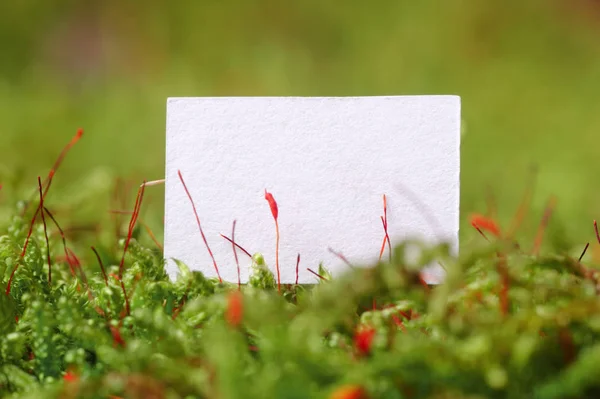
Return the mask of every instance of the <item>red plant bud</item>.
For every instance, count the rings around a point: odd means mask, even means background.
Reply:
[[[365,390],[361,386],[355,385],[346,385],[336,389],[329,397],[329,399],[367,399],[367,395]]]
[[[227,298],[227,307],[225,316],[227,321],[232,327],[236,327],[240,325],[242,321],[243,317],[243,296],[239,290],[237,290],[230,293]]]
[[[275,222],[276,232],[276,260],[277,280],[278,292],[281,292],[280,269],[279,268],[279,243],[280,237],[279,237],[278,214],[278,207],[276,202],[272,194],[265,189],[265,198],[268,202]]]
[[[479,231],[487,231],[497,237],[500,237],[501,233],[500,229],[495,221],[492,219],[479,214],[475,214],[470,217],[470,222],[473,227]]]
[[[276,221],[278,217],[278,208],[277,203],[274,198],[272,194],[270,193],[265,189],[265,198],[268,202],[273,216]]]
[[[354,345],[360,355],[366,355],[370,353],[372,342],[376,334],[376,330],[372,327],[363,327],[357,331],[354,337]]]
[[[63,379],[64,381],[69,383],[76,382],[78,379],[79,378],[77,374],[72,371],[69,370],[64,374]]]

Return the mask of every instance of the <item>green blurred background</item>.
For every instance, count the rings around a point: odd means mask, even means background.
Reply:
[[[468,213],[485,211],[489,186],[496,197],[500,222],[507,227],[529,182],[529,171],[532,165],[539,167],[533,205],[522,232],[522,240],[530,243],[549,195],[556,194],[559,202],[551,224],[553,233],[564,229],[564,235],[553,234],[554,244],[573,250],[593,238],[592,219],[599,215],[598,196],[600,111],[600,8],[594,0],[472,0],[288,1],[264,0],[144,1],[6,0],[0,3],[0,174],[0,204],[7,205],[9,193],[31,193],[37,176],[46,174],[60,150],[80,126],[87,132],[58,173],[50,200],[59,205],[68,204],[91,215],[107,209],[116,176],[136,181],[163,178],[166,98],[170,96],[270,95],[323,96],[426,94],[457,94],[462,97],[464,126],[462,153],[462,236],[468,228]],[[144,219],[162,236],[162,188],[152,188]],[[122,204],[132,208],[132,198]],[[96,202],[108,200],[102,209]]]

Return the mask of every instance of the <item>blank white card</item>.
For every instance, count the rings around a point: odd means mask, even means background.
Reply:
[[[238,273],[231,243],[220,235],[231,237],[232,223],[236,219],[235,242],[252,254],[261,252],[271,270],[276,273],[276,225],[264,191],[271,193],[278,206],[280,283],[314,283],[317,278],[306,269],[317,270],[321,262],[334,276],[350,268],[339,255],[355,266],[368,266],[377,263],[385,236],[383,222],[383,194],[387,203],[387,229],[392,247],[406,239],[417,239],[430,243],[447,242],[458,252],[460,149],[460,98],[455,96],[390,96],[386,97],[304,98],[288,97],[204,98],[169,98],[167,108],[165,251],[168,273],[174,279],[177,275],[176,259],[210,277],[217,277],[213,261],[200,233],[190,200],[179,177],[180,172],[194,201],[203,231],[223,281],[238,282]],[[242,283],[248,281],[251,259],[238,249]],[[443,277],[443,269],[439,265],[430,267],[425,276],[433,284]],[[296,263],[298,253],[301,257],[297,275]],[[384,260],[390,255],[386,242]]]

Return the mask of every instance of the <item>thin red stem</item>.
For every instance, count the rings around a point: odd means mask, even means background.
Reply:
[[[104,265],[100,256],[95,247],[92,246],[91,249],[94,253],[96,257],[102,272],[103,278],[105,282],[106,287],[108,287],[108,281],[106,271]]]
[[[119,205],[121,182],[121,178],[116,178],[115,183],[110,202],[112,207],[113,204]],[[120,223],[121,219],[119,214],[114,214],[113,220],[115,224],[114,226],[115,238],[120,236],[121,225]]]
[[[133,297],[135,291],[141,278],[141,274],[137,273],[135,276],[129,291],[129,297]],[[121,284],[123,284],[123,280],[121,280]]]
[[[385,194],[383,196],[384,215],[383,219],[384,225],[385,237],[387,241],[388,245],[389,256],[389,260],[391,263],[392,256],[392,252],[391,243],[388,230],[387,208],[387,198]]]
[[[540,249],[542,242],[544,233],[547,227],[550,218],[556,203],[555,197],[551,197],[548,202],[538,229],[534,242],[534,246],[532,252],[535,255],[537,255]]]
[[[199,216],[198,215],[195,204],[181,173],[178,169],[178,174],[181,182],[186,193],[192,206],[193,210],[199,230],[205,245],[212,259],[213,263],[218,279],[222,284],[222,280],[218,268],[215,258],[210,248],[202,228]]]
[[[68,250],[70,255],[70,259],[72,259],[73,260],[75,265],[80,272],[81,276],[81,278],[89,291],[89,286],[86,274],[81,266],[81,262],[80,261],[72,250],[69,248]]]
[[[381,219],[383,226],[385,234],[382,247],[380,253],[379,260],[381,260],[385,247],[386,241],[388,245],[389,255],[389,260],[391,263],[392,255],[391,245],[390,241],[387,226],[387,222],[384,217],[381,217]]]
[[[44,183],[48,183],[44,192],[44,197],[49,189],[52,181],[52,177],[62,163],[69,150],[80,140],[83,134],[83,129],[80,128],[76,133],[71,140],[63,149],[59,155],[52,168],[51,173]]]
[[[129,210],[110,210],[108,211],[110,214],[119,215],[131,215],[133,212]]]
[[[587,243],[586,243],[585,247],[582,252],[579,258],[578,257],[578,262],[582,262],[581,261],[586,253],[590,244],[589,242]]]
[[[10,295],[11,288],[13,279],[16,272],[18,268],[19,264],[18,262],[17,265],[14,267],[7,284],[7,287],[5,292],[6,296]]]
[[[384,238],[381,247],[379,257],[379,261],[381,261],[383,254],[385,250],[385,247],[387,242],[387,238],[385,236]]]
[[[533,195],[534,188],[536,176],[536,170],[534,169],[530,176],[530,183],[526,188],[525,192],[514,217],[510,227],[506,235],[507,238],[512,238],[522,223],[526,216],[528,210],[530,206]]]
[[[394,315],[391,316],[391,317],[397,327],[398,326],[404,333],[406,330],[406,329],[402,321],[398,316]]]
[[[50,247],[45,216],[43,211],[44,205],[44,201],[42,189],[42,184],[41,177],[38,176],[38,184],[40,203],[38,209],[42,209],[41,214],[41,218],[43,223],[45,239],[47,247],[46,246],[46,251],[48,266],[48,284],[51,285],[52,275],[51,268],[52,270],[52,264],[50,252]]]
[[[81,279],[83,282],[88,292],[88,297],[92,298],[91,292],[89,286],[86,274],[81,266],[81,262],[80,261],[73,251],[69,248],[68,250],[69,254],[68,262],[78,270],[79,270]]]
[[[124,295],[126,315],[130,315],[130,305],[126,290],[124,285],[123,278],[124,266],[125,258],[133,233],[140,211],[145,189],[145,185],[143,185],[139,188],[134,209],[129,225],[129,229],[125,243],[122,257],[119,266],[119,273],[118,275],[120,282],[121,287]]]
[[[19,258],[23,259],[26,253],[33,230],[38,214],[41,208],[42,203],[38,204],[38,205],[30,223],[29,230],[21,253]],[[6,293],[7,297],[9,295],[12,286],[12,282],[15,274],[20,265],[18,261],[12,271],[7,284]],[[54,174],[54,170],[51,170],[49,176],[49,185],[52,180]],[[43,193],[41,197],[44,198],[46,193]]]
[[[70,256],[67,248],[66,239],[64,231],[59,224],[51,212],[44,206],[44,211],[50,218],[53,222],[57,228],[61,237],[61,241],[62,240],[65,257],[70,268],[70,270],[73,276],[75,276],[75,274],[70,261]]]
[[[164,249],[162,245],[157,239],[153,232],[150,228],[147,223],[146,223],[142,220],[140,220],[140,222],[156,246],[162,251],[164,250]]]
[[[75,267],[79,268],[81,267],[81,263],[80,261],[73,251],[69,248],[68,247],[69,258],[73,263]]]
[[[486,192],[487,215],[487,217],[488,217],[495,220],[497,217],[497,207],[495,199],[494,194],[491,187],[488,186]]]
[[[500,254],[500,259],[497,268],[501,278],[501,284],[499,297],[500,301],[500,309],[502,314],[504,315],[508,314],[510,304],[509,301],[509,292],[510,278],[508,273],[508,269],[506,264],[506,260],[504,256]]]
[[[380,217],[385,231],[387,230],[386,227],[386,197],[384,193],[383,198],[384,216]],[[379,257],[379,261],[381,261],[385,249],[385,245],[387,241],[387,234],[385,234],[383,242],[380,251]]]
[[[600,244],[600,235],[598,229],[597,222],[598,221],[594,220],[594,228],[596,236],[597,239]]]
[[[138,191],[134,208],[129,224],[128,229],[128,233],[126,239],[122,256],[119,266],[119,274],[118,272],[119,279],[122,279],[123,274],[124,270],[124,266],[125,256],[129,246],[133,233],[134,228],[139,214],[139,211],[143,197],[145,186],[142,186]]]
[[[394,183],[399,192],[413,204],[421,214],[432,229],[433,230],[440,234],[443,232],[443,229],[440,222],[435,216],[433,210],[419,198],[419,196],[407,187],[400,183]]]
[[[238,290],[241,290],[241,280],[240,269],[239,260],[237,254],[235,242],[235,234],[236,220],[234,220],[232,226],[232,237],[231,242],[232,240],[232,248],[237,269],[238,283]]]
[[[145,185],[138,190],[137,198],[136,196],[136,202],[134,206],[134,210],[130,219],[130,222],[128,228],[128,234],[131,230],[132,233],[139,216],[139,212],[141,204],[142,197],[144,193],[145,189]]]
[[[162,245],[157,239],[153,232],[147,223],[140,219],[139,222],[144,228],[154,243],[161,251],[164,249]],[[116,215],[122,215],[126,214],[131,215],[134,213],[132,211],[122,210],[109,210],[109,213]],[[147,184],[146,187],[148,186]]]
[[[480,235],[488,241],[489,241],[489,239],[483,232],[479,227],[475,226],[474,227],[480,234]]]
[[[222,234],[220,234],[220,236],[228,241],[233,244],[236,248],[241,250],[244,254],[251,258],[252,258],[252,255],[245,249],[242,246],[235,242],[230,238]]]
[[[319,274],[313,270],[309,268],[307,268],[308,271],[322,280],[327,281],[327,279]]]
[[[32,218],[26,240],[21,253],[21,258],[23,258],[25,254],[28,247],[29,243],[33,230],[38,214],[40,210],[39,204]],[[42,200],[45,196],[46,195],[42,195]],[[51,170],[51,174],[53,174],[52,172]]]
[[[279,249],[280,237],[278,221],[279,220],[275,219],[276,233],[276,268],[277,276],[278,288],[278,292],[281,292],[280,271],[279,266]]]
[[[297,258],[295,273],[295,285],[298,285],[299,275],[299,271],[300,257],[300,253],[298,253]]]
[[[45,197],[51,185],[53,177],[55,173],[58,169],[62,163],[69,150],[79,141],[83,134],[83,129],[80,128],[73,137],[70,141],[63,149],[59,155],[48,175],[44,182],[44,184],[46,187],[43,193],[43,197]],[[23,210],[23,215],[27,210],[27,204]],[[36,212],[36,218],[37,216],[37,212],[39,212],[40,208]]]
[[[337,252],[330,247],[329,246],[328,251],[337,257],[341,260],[348,266],[353,269],[355,268],[341,252]]]

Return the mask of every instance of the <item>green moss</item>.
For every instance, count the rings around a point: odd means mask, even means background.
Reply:
[[[314,267],[325,280],[314,286],[284,285],[278,294],[273,273],[260,254],[254,254],[249,283],[242,287],[242,303],[236,306],[229,295],[239,287],[208,278],[179,262],[179,278],[172,282],[165,273],[161,251],[148,246],[140,233],[131,241],[122,278],[131,311],[127,314],[117,266],[123,251],[124,240],[98,245],[108,277],[105,281],[93,257],[81,256],[80,265],[67,263],[60,235],[50,234],[53,280],[49,283],[43,228],[36,223],[25,257],[20,257],[33,208],[22,217],[15,216],[0,238],[0,287],[5,291],[12,271],[17,266],[9,295],[0,294],[0,392],[4,396],[27,398],[99,397],[215,398],[326,397],[343,385],[360,385],[371,397],[410,398],[472,397],[487,398],[592,398],[598,393],[597,362],[600,306],[595,283],[577,261],[565,255],[534,257],[500,241],[464,252],[459,259],[450,256],[447,246],[420,247],[421,253],[411,265],[404,256],[407,246],[416,247],[414,242],[397,244],[390,262],[350,269],[346,274],[332,276],[324,264]],[[420,269],[431,261],[442,261],[449,273],[444,285],[424,287],[417,277]],[[506,255],[510,282],[508,293],[510,305],[506,314],[502,311],[498,296],[501,280],[496,267],[498,250]],[[238,312],[242,317],[241,325],[228,325],[227,312]],[[82,251],[81,242],[68,240],[66,246]],[[368,325],[375,333],[361,336]],[[77,380],[64,379],[67,372]],[[23,208],[14,209],[18,216]]]

